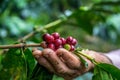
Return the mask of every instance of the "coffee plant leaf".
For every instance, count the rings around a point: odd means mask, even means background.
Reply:
[[[33,69],[35,65],[35,60],[30,49],[26,48],[24,51],[24,53],[26,61],[27,65],[26,63],[27,67],[27,78],[30,78],[30,76],[32,73]]]
[[[54,74],[52,80],[63,80],[65,79],[59,76]]]
[[[97,66],[95,66],[93,78],[92,76],[92,80],[114,80],[111,75],[111,74],[101,68]]]
[[[20,49],[15,48],[13,49],[9,49],[5,54],[4,52],[5,55],[1,62],[2,68],[0,71],[0,80],[9,80],[7,79],[14,80],[26,80],[26,64],[24,56],[24,54],[22,54],[22,50]]]
[[[120,75],[119,77],[120,71],[120,69],[119,69],[113,65],[104,63],[101,63],[97,65],[98,67],[102,69],[111,74],[112,77],[118,80],[120,80]]]
[[[51,73],[45,68],[38,63],[37,63],[33,70],[30,80],[52,80],[53,76],[53,73]]]

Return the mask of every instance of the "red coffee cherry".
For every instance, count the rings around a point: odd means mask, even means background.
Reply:
[[[72,45],[76,45],[77,41],[74,37],[71,43]]]
[[[66,44],[66,39],[64,38],[60,38],[62,42],[62,45]]]
[[[75,49],[76,48],[72,45],[70,45],[70,51],[74,51]]]
[[[52,33],[52,35],[55,39],[59,39],[60,35],[59,33],[55,32],[56,33]]]
[[[74,37],[69,36],[68,38],[67,36],[66,43],[71,44],[72,44],[73,38]]]
[[[45,42],[48,36],[49,37],[51,35],[47,33],[42,36],[42,37]]]
[[[60,46],[62,43],[63,42],[59,39],[56,39],[54,42],[55,46]]]
[[[51,50],[55,50],[55,45],[52,43],[50,43],[50,45],[49,43],[47,47],[53,49]]]
[[[56,49],[56,50],[60,48],[64,48],[62,47],[64,46],[60,45],[55,47]]]
[[[54,37],[47,33],[43,35],[43,40],[47,42],[47,43],[51,43],[54,42]]]

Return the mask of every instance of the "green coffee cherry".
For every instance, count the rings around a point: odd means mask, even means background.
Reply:
[[[64,48],[69,51],[71,48],[72,47],[68,44],[66,44],[65,43]]]

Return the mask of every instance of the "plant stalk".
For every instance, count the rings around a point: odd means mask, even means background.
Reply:
[[[77,56],[81,56],[81,55],[85,57],[90,60],[90,61],[96,65],[97,64],[98,64],[97,60],[96,62],[95,59],[90,56],[86,54],[81,51],[75,51],[75,53]]]
[[[29,47],[42,47],[42,45],[40,44],[17,44],[13,45],[0,45],[0,49],[4,49],[15,48],[16,48]]]
[[[45,29],[47,29],[57,25],[63,22],[65,20],[59,19],[46,25],[37,29],[36,29],[32,32],[28,34],[22,38],[18,40],[18,42],[22,42],[33,36],[37,33],[44,30]]]

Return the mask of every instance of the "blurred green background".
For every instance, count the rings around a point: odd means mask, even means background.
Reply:
[[[21,38],[32,31],[36,28],[42,27],[47,24],[58,19],[70,16],[65,22],[60,25],[55,25],[57,26],[46,30],[50,33],[57,31],[58,32],[64,37],[71,35],[76,38],[78,39],[80,45],[83,47],[96,50],[103,51],[108,51],[112,49],[115,49],[119,47],[120,31],[120,13],[119,15],[120,9],[120,1],[118,0],[33,0],[1,0],[0,3],[0,44],[2,45],[7,44],[11,44],[15,43],[15,41]],[[38,33],[30,39],[26,41],[28,41],[37,43],[41,41],[41,33]],[[69,15],[73,14],[72,15],[72,16]]]
[[[59,19],[63,21],[62,23],[54,26],[48,29],[44,30],[44,32],[53,33],[54,32],[58,32],[60,33],[62,37],[66,37],[69,35],[74,37],[78,40],[79,44],[81,47],[91,49],[97,51],[103,52],[107,52],[120,48],[120,1],[118,0],[0,0],[0,45],[4,45],[13,44],[19,39],[20,39],[31,32],[42,27],[42,28],[47,24]],[[2,54],[5,53],[1,48],[0,51],[0,68],[1,72],[0,77],[2,76],[0,79],[3,80],[7,80],[10,78],[10,80],[25,80],[18,77],[13,78],[14,76],[12,78],[3,76],[4,75],[6,74],[4,70],[6,70],[8,67],[5,69],[3,64],[6,63],[6,66],[10,66],[4,60],[5,60],[9,61],[8,57],[13,57],[13,60],[16,59],[19,61],[20,56],[19,57]],[[41,36],[43,32],[39,32],[25,41],[27,43],[39,43],[42,41]],[[19,53],[16,49],[17,53],[15,54],[20,55]],[[12,68],[17,67],[17,65],[15,66],[13,65]],[[9,73],[13,74],[12,70],[10,70],[11,72]],[[14,62],[10,64],[12,64],[16,63]],[[27,52],[28,53],[29,49]],[[8,68],[11,69],[10,67]]]
[[[8,44],[13,44],[17,40],[34,30],[35,28],[39,28],[42,27],[47,24],[58,19],[70,16],[67,20],[60,25],[56,25],[56,26],[47,30],[50,33],[57,31],[58,32],[64,37],[71,35],[76,38],[78,39],[80,45],[83,47],[96,50],[103,51],[108,51],[112,49],[115,49],[119,47],[120,27],[120,23],[119,25],[120,19],[120,13],[119,15],[120,9],[120,1],[118,0],[33,0],[1,0],[0,3],[0,43],[1,45]],[[41,33],[38,33],[27,41],[36,43],[40,42],[41,38]]]

